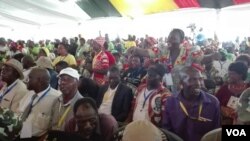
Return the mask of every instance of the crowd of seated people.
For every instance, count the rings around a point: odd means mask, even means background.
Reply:
[[[209,39],[201,43],[197,44],[189,40],[181,29],[173,29],[165,40],[146,36],[137,40],[135,36],[129,35],[128,39],[117,38],[112,42],[107,35],[93,39],[86,40],[81,36],[70,39],[70,43],[65,37],[61,40],[57,39],[53,42],[49,40],[36,42],[30,40],[26,42],[21,40],[15,41],[8,39],[0,38],[0,140],[7,141],[71,141],[137,141],[141,140],[150,141],[197,141],[216,140],[220,141],[222,125],[250,124],[250,74],[249,70],[250,62],[249,48],[250,40],[246,39],[241,43],[220,43],[216,40]]]

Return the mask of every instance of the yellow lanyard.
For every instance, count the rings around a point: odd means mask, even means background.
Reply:
[[[183,103],[181,101],[179,102],[181,107],[181,108],[186,115],[187,116],[191,118],[192,119],[191,115],[190,117]],[[199,111],[198,115],[198,119],[196,119],[200,121],[201,120],[201,116],[202,108],[203,106],[201,102],[199,105],[199,109],[198,113]]]
[[[57,123],[57,128],[60,129],[62,125],[62,124],[69,112],[71,108],[71,106],[67,107],[67,108],[59,120],[58,125]]]

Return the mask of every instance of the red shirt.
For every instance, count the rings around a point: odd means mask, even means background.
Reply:
[[[109,61],[109,66],[111,66],[115,64],[116,63],[115,58],[109,51],[105,51],[106,55],[107,54]]]

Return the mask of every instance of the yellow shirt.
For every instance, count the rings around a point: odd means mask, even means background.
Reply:
[[[70,54],[66,55],[68,56],[60,56],[56,57],[54,61],[53,62],[53,66],[55,66],[58,62],[63,61],[67,62],[70,66],[75,65],[77,64],[74,56]]]
[[[125,48],[128,49],[131,47],[136,47],[136,45],[135,41],[126,41],[125,44]]]

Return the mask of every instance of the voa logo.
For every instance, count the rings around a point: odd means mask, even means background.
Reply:
[[[233,135],[231,136],[246,136],[246,133],[244,129],[226,129],[227,135],[229,136]]]

